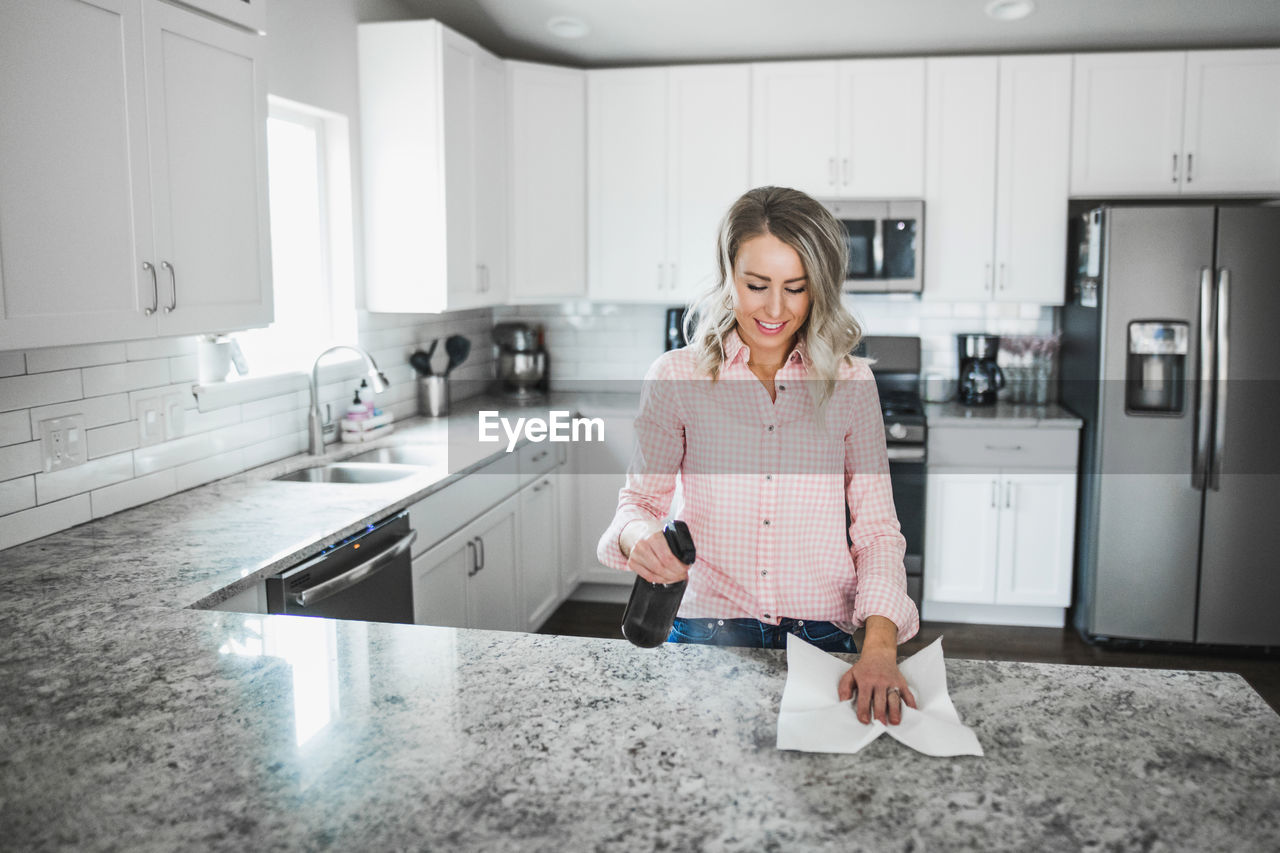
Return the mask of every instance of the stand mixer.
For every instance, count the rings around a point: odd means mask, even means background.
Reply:
[[[518,402],[529,402],[544,399],[548,390],[548,360],[541,338],[541,331],[521,322],[504,322],[496,325],[492,333],[497,349],[497,370],[498,390],[501,395]]]

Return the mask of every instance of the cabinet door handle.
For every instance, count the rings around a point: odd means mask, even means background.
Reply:
[[[674,290],[676,289],[677,275],[677,264],[673,262],[669,264],[669,285],[670,289]]]
[[[535,463],[546,457],[550,451],[547,450],[543,450],[530,459],[532,463]]]
[[[991,507],[996,509],[998,500],[998,491],[999,489],[997,481],[993,480],[991,483],[992,488],[991,495]]]
[[[479,545],[479,565],[477,569],[477,572],[485,568],[486,564],[485,549],[482,537],[477,537],[477,541]]]
[[[1012,486],[1012,482],[1007,482],[1005,492],[1005,508],[1011,508]]]
[[[171,295],[170,304],[164,309],[166,313],[170,313],[177,307],[176,298],[176,271],[173,265],[167,261],[162,261],[162,267],[168,271],[171,285]]]
[[[143,270],[149,272],[153,287],[153,301],[151,307],[144,309],[144,316],[152,316],[158,310],[158,286],[156,269],[152,263],[143,261]]]
[[[984,446],[987,451],[1018,451],[1022,450],[1022,445],[997,445],[985,444]]]
[[[1194,152],[1187,152],[1186,159],[1186,182],[1191,183],[1193,179],[1193,160]]]
[[[992,264],[989,262],[984,265],[984,290],[991,290],[992,286]]]
[[[1178,155],[1175,151],[1172,156],[1172,175],[1171,179],[1175,185],[1178,181]]]
[[[473,539],[473,540],[467,542],[467,545],[470,550],[470,559],[473,567],[468,571],[468,577],[474,576],[478,570],[478,551],[475,542],[477,541]]]
[[[999,276],[998,280],[999,282],[998,286],[999,290],[1004,290],[1006,281],[1006,264],[1002,261],[999,265]]]
[[[657,274],[658,272],[657,286],[659,291],[663,290],[665,275],[665,265],[660,262],[657,265]]]
[[[544,488],[550,485],[550,480],[544,480],[543,482],[537,485],[532,488],[532,492],[539,492]]]
[[[832,156],[829,160],[829,183],[834,186],[837,184],[836,164],[836,158]]]
[[[843,183],[846,187],[850,183],[849,172],[849,159],[847,158],[843,158],[842,167],[842,177]]]

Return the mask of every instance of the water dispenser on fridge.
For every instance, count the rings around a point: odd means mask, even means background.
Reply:
[[[1184,412],[1189,331],[1188,324],[1180,322],[1163,322],[1143,321],[1130,323],[1128,331],[1128,352],[1126,368],[1126,411],[1130,414],[1157,415],[1177,415]]]

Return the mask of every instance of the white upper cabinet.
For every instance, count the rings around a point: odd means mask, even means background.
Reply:
[[[582,70],[514,61],[508,61],[510,197],[508,228],[510,299],[515,302],[584,297],[586,293],[586,74]]]
[[[928,108],[926,160],[924,287],[922,297],[952,300],[988,300],[992,295],[996,181],[999,60],[993,57],[928,59]]]
[[[0,5],[0,52],[6,59],[0,82],[0,350],[228,330],[267,324],[272,312],[265,165],[265,95],[261,38],[155,0],[53,0]]]
[[[182,11],[161,1],[147,4],[148,92],[152,178],[157,257],[159,261],[159,334],[164,337],[269,325],[273,313],[270,262],[266,161],[266,86],[259,37]]]
[[[1154,195],[1178,193],[1181,171],[1185,53],[1179,52],[1080,55],[1076,57],[1072,133],[1071,195],[1076,196]]]
[[[265,0],[181,0],[185,4],[204,11],[247,28],[261,32],[265,30],[266,20]]]
[[[366,300],[369,311],[435,313],[506,302],[506,75],[499,59],[436,21],[405,21],[361,24],[358,29],[365,225]]]
[[[928,60],[928,127],[926,153],[926,249],[924,298],[958,301],[1003,301],[1061,305],[1066,244],[1072,64],[1070,55],[946,59]]]
[[[998,301],[1061,305],[1065,297],[1064,273],[1067,248],[1072,57],[1066,55],[1001,57],[999,63],[999,124],[997,155],[994,298]]]
[[[595,300],[683,303],[714,278],[715,244],[719,221],[736,198],[748,188],[749,79],[746,65],[614,70],[588,71],[588,247],[589,293]]]
[[[790,186],[820,198],[921,198],[924,185],[925,62],[922,58],[840,61],[763,63],[752,65],[752,184]]]
[[[760,63],[751,66],[752,126],[752,160],[751,181],[754,186],[776,186],[791,187],[820,198],[839,195],[838,172],[839,127],[836,106],[839,102],[837,61]]]
[[[924,190],[925,87],[925,61],[921,59],[847,60],[838,64],[838,122],[839,196],[853,198],[921,198]]]
[[[1184,146],[1186,163],[1182,188],[1184,193],[1226,194],[1273,194],[1280,191],[1280,50],[1195,51],[1187,54]]]
[[[1270,194],[1280,191],[1280,49],[1081,55],[1076,61],[1071,194],[1079,197],[1184,195],[1189,194]]]

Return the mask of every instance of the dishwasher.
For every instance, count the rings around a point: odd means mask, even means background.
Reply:
[[[380,521],[327,546],[319,554],[265,581],[269,614],[305,615],[341,619],[414,624],[414,609],[410,547],[418,535],[411,529],[407,510]]]

